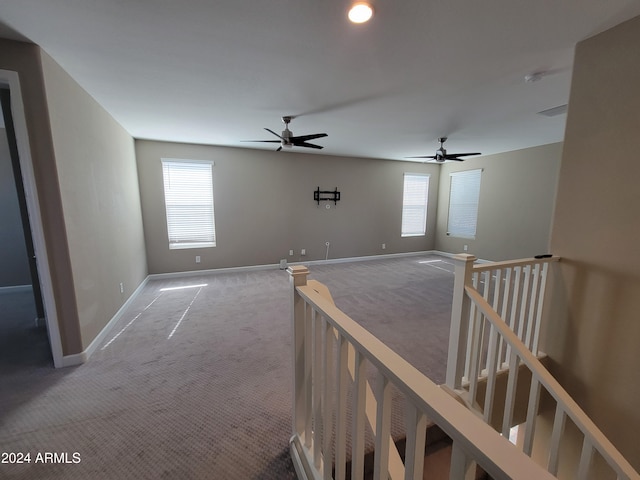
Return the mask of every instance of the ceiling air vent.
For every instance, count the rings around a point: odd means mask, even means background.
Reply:
[[[538,112],[538,114],[549,117],[552,117],[564,114],[567,112],[567,104],[562,105],[558,106]]]

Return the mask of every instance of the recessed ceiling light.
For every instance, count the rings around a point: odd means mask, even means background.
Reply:
[[[371,19],[373,13],[373,9],[368,3],[364,2],[356,2],[351,8],[348,13],[348,17],[351,22],[356,23],[364,23]]]

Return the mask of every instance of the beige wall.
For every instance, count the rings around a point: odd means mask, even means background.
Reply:
[[[144,141],[136,141],[136,149],[149,269],[149,273],[158,273],[252,265],[275,264],[281,259],[292,261],[325,259],[326,241],[330,242],[329,255],[331,259],[360,256],[429,250],[433,249],[434,240],[439,167],[418,163],[325,156],[293,152],[282,152]],[[161,158],[205,159],[214,161],[214,193],[217,247],[204,249],[168,250],[163,191]],[[427,236],[404,238],[400,237],[403,181],[403,172],[431,173]],[[336,186],[341,193],[341,201],[326,210],[324,201],[319,208],[313,200],[313,192],[318,186],[323,190],[333,190]],[[200,255],[203,263],[195,264],[195,255]],[[308,253],[304,258],[299,255],[302,248]],[[294,256],[287,255],[291,248],[296,252]]]
[[[133,140],[123,128],[57,64],[44,52],[42,60],[52,135],[71,263],[74,289],[81,333],[83,351],[87,348],[127,299],[146,277],[146,261],[134,145]],[[120,282],[124,287],[124,292],[120,293]]]
[[[80,352],[82,348],[74,291],[69,286],[73,284],[66,234],[58,182],[58,174],[56,166],[43,78],[40,48],[34,45],[0,39],[0,69],[17,72],[20,80],[31,154],[40,205],[42,225],[46,242],[47,252],[63,352],[66,355]]]
[[[35,179],[37,187],[59,329],[64,355],[78,354],[86,348],[146,276],[146,264],[133,140],[120,126],[45,53],[36,45],[0,39],[0,69],[13,71],[19,74]],[[125,293],[120,295],[119,282],[124,283]]]
[[[548,252],[550,229],[562,148],[561,142],[512,152],[471,158],[462,163],[452,162],[441,165],[440,184],[438,202],[435,250],[453,253],[462,253],[464,245],[468,245],[468,252],[482,259],[495,261],[528,257]],[[447,236],[447,225],[449,205],[450,173],[470,169],[482,168],[481,186],[476,237],[472,239]]]
[[[640,134],[640,54],[640,16],[577,45],[557,202],[551,237],[552,252],[563,257],[554,282],[555,291],[551,325],[546,349],[555,364],[554,372],[580,404],[635,467],[640,470],[640,443],[637,438],[640,427],[640,358],[638,343],[640,339],[640,254],[637,246],[640,235]]]
[[[9,286],[30,285],[31,279],[20,213],[11,160],[8,146],[5,128],[0,128],[0,206],[0,246],[0,288]]]

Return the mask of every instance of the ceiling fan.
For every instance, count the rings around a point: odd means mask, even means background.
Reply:
[[[433,159],[437,163],[443,163],[447,160],[454,161],[464,161],[465,159],[458,157],[477,155],[482,155],[478,152],[470,153],[447,153],[446,149],[443,146],[447,139],[447,137],[441,137],[437,139],[439,140],[440,146],[436,151],[436,155],[426,156],[422,156],[404,157],[407,158],[420,158]]]
[[[328,136],[326,133],[322,133],[298,136],[294,136],[292,131],[288,129],[290,121],[296,117],[290,116],[283,116],[282,120],[285,124],[285,128],[280,135],[272,130],[265,128],[268,132],[270,132],[281,140],[251,140],[247,142],[251,142],[280,143],[280,146],[275,151],[280,151],[283,147],[287,148],[291,148],[294,146],[321,149],[324,147],[319,145],[308,143],[308,140],[311,140]]]

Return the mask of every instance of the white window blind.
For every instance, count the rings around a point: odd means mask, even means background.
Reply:
[[[169,244],[170,249],[209,247],[216,246],[214,215],[212,161],[193,161],[169,159],[162,159],[165,201]]]
[[[429,175],[419,174],[412,174],[404,173],[404,180],[403,206],[402,217],[401,236],[418,236],[425,235],[426,231],[427,208],[428,200]]]
[[[447,235],[473,238],[476,234],[477,220],[481,178],[482,168],[473,170],[450,173],[451,180],[448,219]]]

